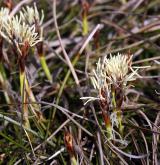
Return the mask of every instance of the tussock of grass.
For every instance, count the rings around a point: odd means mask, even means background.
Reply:
[[[0,2],[0,53],[0,164],[98,164],[140,164],[147,165],[160,163],[160,143],[159,139],[160,129],[160,110],[159,106],[160,100],[160,71],[159,38],[160,36],[159,15],[160,0],[146,1],[130,1],[122,0],[118,1],[96,0],[93,2],[88,0],[76,1],[69,0],[63,1],[38,0],[29,1],[25,0],[21,1],[6,1],[4,0]],[[109,63],[110,53],[117,56],[118,52],[129,56],[133,53],[132,62],[132,68],[130,58],[127,59],[127,65],[128,69],[123,76],[119,78],[120,73],[115,74],[118,69],[113,67],[117,64],[119,68],[122,65],[115,62]],[[5,22],[11,16],[16,17],[24,27],[21,34],[16,26],[13,34],[12,32],[13,28],[7,29],[10,25]],[[126,84],[121,81],[126,74],[134,74],[136,78]],[[103,76],[102,72],[103,68],[99,59],[103,60],[105,56],[108,70],[103,72],[107,77],[107,81]],[[27,32],[28,30],[32,32],[30,36]],[[26,36],[30,39],[26,42],[25,38]],[[29,18],[33,14],[37,15],[29,19]],[[109,65],[113,72],[110,71]],[[24,17],[20,20],[20,16]]]

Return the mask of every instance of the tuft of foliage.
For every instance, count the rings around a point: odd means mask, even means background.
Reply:
[[[111,0],[58,0],[31,0],[2,0],[0,3],[0,164],[70,164],[74,165],[79,164],[126,164],[141,164],[145,165],[154,164],[159,164],[160,160],[160,93],[159,89],[160,85],[160,69],[159,40],[160,36],[159,15],[160,0],[147,1],[121,0],[117,1]]]

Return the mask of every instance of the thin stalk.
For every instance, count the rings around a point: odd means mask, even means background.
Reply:
[[[0,69],[1,75],[2,75],[4,79],[6,79],[6,75],[4,67],[1,61],[0,63]]]
[[[36,101],[36,100],[33,93],[27,80],[26,78],[25,80],[25,84],[26,90],[29,96],[31,101],[35,103]],[[35,104],[35,105],[36,108],[35,108],[38,112],[40,109],[39,105]]]
[[[63,80],[62,84],[58,93],[58,95],[56,99],[56,103],[54,104],[58,105],[60,100],[60,98],[63,92],[65,86],[71,73],[71,72],[70,68],[65,76],[64,80]],[[57,109],[58,108],[54,107],[53,112],[50,116],[51,116],[51,119],[48,124],[47,128],[46,137],[48,134],[51,122],[52,121],[54,120]],[[75,64],[76,63],[78,59],[77,58],[73,59],[75,60]],[[73,66],[74,66],[74,65],[72,62]]]
[[[26,90],[30,100],[32,100],[30,101],[34,103],[33,105],[32,103],[32,106],[36,111],[41,113],[40,110],[40,106],[41,105],[37,104],[36,103],[37,102],[35,97],[29,84],[27,79],[25,79],[25,84]],[[40,115],[41,115],[41,114],[40,113]]]
[[[40,125],[44,128],[42,129],[46,130],[46,126],[42,123],[45,121],[46,121],[41,111],[40,110],[40,105],[35,102],[37,102],[35,97],[29,84],[27,79],[25,79],[25,85],[26,91],[28,95],[30,100],[32,100],[30,101],[34,103],[33,104],[29,104],[31,109],[33,113],[36,117],[36,120],[34,120],[35,124],[38,125],[39,125],[40,122]]]
[[[2,114],[0,114],[0,119],[2,119],[15,125],[19,127],[21,127],[30,133],[31,133],[37,137],[40,137],[42,139],[44,138],[41,136],[39,135],[41,134],[39,134],[33,130],[31,130],[31,129],[24,126],[25,125],[20,125],[22,124],[18,122],[9,117],[6,116]]]
[[[115,91],[113,91],[112,94],[112,103],[114,108],[113,111],[114,112],[117,114],[117,118],[119,125],[119,131],[122,136],[123,133],[123,129],[122,120],[122,116],[121,109],[119,108],[117,108],[116,100],[115,95]]]
[[[27,103],[27,97],[25,89],[25,82],[26,76],[25,71],[20,68],[20,92],[22,99],[22,110],[24,122],[24,125],[28,128],[30,128],[30,125],[28,117],[28,107],[26,103]]]
[[[48,66],[46,62],[45,56],[43,55],[40,56],[40,61],[42,68],[43,69],[48,80],[52,83],[52,77]]]
[[[72,156],[71,159],[71,165],[77,165],[78,164],[76,159],[75,156]]]
[[[71,70],[69,69],[63,81],[60,89],[57,97],[56,102],[55,104],[58,105],[60,100],[60,98],[62,94],[64,88],[66,84],[71,73]],[[77,54],[75,58],[74,58],[72,63],[73,67],[74,67],[78,60],[80,56],[80,54]],[[54,119],[56,111],[56,107],[55,106],[52,116],[52,121]]]
[[[3,90],[4,96],[5,98],[7,103],[10,104],[11,102],[8,94],[6,90],[8,84],[7,81],[6,75],[2,62],[0,62],[0,83],[1,81],[3,88],[4,86],[4,92]]]
[[[84,36],[88,34],[88,28],[89,30],[88,25],[87,13],[88,12],[84,11],[82,20],[83,34]]]
[[[100,29],[100,25],[98,24],[96,27],[91,33],[84,43],[79,51],[74,58],[72,62],[72,66],[74,67],[79,59],[80,57],[80,56],[84,50],[86,46],[91,39],[98,29]],[[61,86],[59,91],[58,94],[57,98],[56,99],[56,103],[54,104],[58,105],[60,100],[60,98],[62,94],[64,88],[69,78],[71,73],[71,69],[69,69],[66,74]],[[54,108],[52,116],[52,119],[53,121],[56,113],[56,108]]]
[[[122,113],[121,109],[117,109],[117,117],[119,124],[119,130],[121,135],[123,135],[123,131],[124,127],[122,124]]]
[[[105,124],[107,132],[107,135],[108,139],[112,139],[112,128],[110,119],[109,115],[108,115],[103,111],[105,110],[102,110],[102,114]]]

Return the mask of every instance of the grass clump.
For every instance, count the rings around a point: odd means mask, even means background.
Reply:
[[[78,2],[70,0],[64,1],[48,0],[35,4],[39,1],[20,1],[5,0],[0,2],[0,164],[103,164],[156,164],[160,161],[159,152],[159,136],[160,132],[159,125],[160,118],[159,105],[160,98],[159,83],[160,58],[159,53],[159,25],[158,12],[159,1],[155,0],[147,3],[144,1],[139,1],[132,3],[129,1],[95,1],[83,0]]]

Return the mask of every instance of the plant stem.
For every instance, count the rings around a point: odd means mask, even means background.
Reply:
[[[60,100],[60,96],[61,98],[62,93],[67,82],[71,73],[71,70],[69,69],[66,74],[61,86],[59,90],[58,95],[56,101],[57,106],[59,102]],[[78,53],[75,57],[72,62],[72,64],[74,67],[79,59],[80,55],[79,53]],[[52,121],[54,119],[56,111],[56,109],[55,107],[52,115]]]
[[[119,125],[119,131],[121,135],[123,134],[123,130],[122,119],[122,115],[120,107],[119,110],[117,107],[115,95],[115,91],[113,91],[112,94],[112,103],[114,108],[113,111],[114,112],[117,114],[117,118]]]
[[[110,119],[109,115],[104,112],[104,110],[102,110],[102,114],[105,124],[107,132],[107,135],[108,139],[112,139],[112,128]]]
[[[31,89],[27,79],[25,79],[25,85],[27,93],[31,101],[31,102],[35,103],[32,105],[33,107],[36,111],[40,111],[40,107],[39,104],[36,104],[36,99]]]
[[[1,81],[3,88],[4,86],[4,92],[3,92],[7,103],[10,104],[11,102],[8,94],[6,90],[7,88],[8,83],[7,80],[6,75],[2,62],[0,62],[0,83]]]
[[[27,103],[27,97],[25,89],[25,81],[26,77],[25,70],[22,70],[20,67],[20,92],[22,100],[22,112],[24,121],[24,125],[28,128],[30,128],[30,125],[28,117],[28,107],[26,103]]]
[[[43,69],[48,80],[52,83],[52,77],[50,71],[46,62],[45,56],[43,55],[41,55],[40,58],[40,62]]]
[[[84,11],[83,17],[82,20],[83,18],[82,22],[83,30],[83,34],[84,36],[88,34],[88,25],[87,12]]]
[[[123,131],[124,127],[122,124],[122,113],[121,109],[118,109],[117,112],[117,117],[119,124],[119,130],[121,135],[123,135]]]
[[[74,155],[73,157],[72,155],[71,160],[71,165],[77,165],[77,161]]]

